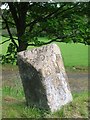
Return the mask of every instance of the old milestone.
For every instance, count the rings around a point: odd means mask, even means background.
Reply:
[[[22,81],[23,86],[25,94],[26,102],[28,106],[34,105],[38,107],[46,109],[50,109],[52,113],[53,112],[59,110],[62,106],[72,101],[72,96],[68,82],[68,78],[66,74],[60,50],[58,46],[54,43],[48,45],[46,45],[30,50],[23,51],[18,53],[18,61],[20,74]]]

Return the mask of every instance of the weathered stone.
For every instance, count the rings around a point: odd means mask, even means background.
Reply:
[[[18,53],[18,61],[20,73],[24,89],[26,100],[27,104],[29,105],[33,104],[39,107],[50,109],[52,112],[57,110],[61,108],[62,106],[71,101],[72,101],[72,97],[68,83],[68,80],[63,63],[61,53],[59,48],[55,43],[47,45],[41,47],[30,50],[23,51]]]

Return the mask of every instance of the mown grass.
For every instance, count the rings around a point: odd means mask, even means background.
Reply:
[[[68,104],[63,107],[62,108],[62,109],[57,111],[57,112],[52,113],[49,111],[44,110],[46,109],[41,109],[34,107],[36,106],[31,107],[27,107],[25,103],[25,101],[24,92],[22,87],[18,88],[9,86],[4,86],[3,89],[3,101],[2,99],[3,113],[2,111],[3,118],[43,118],[41,117],[50,118],[77,118],[81,117],[79,118],[88,118],[88,95],[89,95],[87,91],[82,92],[78,93],[72,93],[73,97],[73,101],[72,102]]]
[[[56,43],[59,47],[61,50],[62,55],[65,67],[88,67],[88,49],[90,46],[78,43],[77,44],[75,43],[76,44],[72,43]],[[2,46],[2,52],[0,49],[0,54],[6,54],[8,44],[10,43],[8,41],[6,44],[5,42]],[[39,38],[40,41],[46,41],[49,39],[45,38]],[[29,46],[28,49],[31,49],[35,47]],[[2,37],[2,41],[6,40],[6,38]]]
[[[81,67],[79,66],[83,67],[87,67],[88,65],[88,50],[90,47],[90,46],[79,43],[67,43],[57,42],[53,42],[56,43],[58,45],[61,51],[64,63],[65,66],[68,67],[72,67],[74,66]],[[46,38],[42,37],[38,39],[41,41],[47,42],[49,40],[45,37]],[[27,47],[31,49],[34,47]]]

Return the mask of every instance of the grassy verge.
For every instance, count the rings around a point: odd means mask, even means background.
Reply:
[[[70,104],[66,105],[60,110],[56,112],[52,113],[49,111],[47,111],[43,109],[39,109],[35,107],[31,108],[33,107],[26,107],[25,101],[24,94],[22,87],[18,88],[19,87],[14,87],[7,86],[3,87],[3,105],[2,103],[3,107],[3,118],[43,118],[41,117],[50,118],[57,118],[57,117],[61,118],[59,117],[63,118],[61,117],[68,118],[87,118],[88,116],[88,92],[86,91],[79,93],[73,93],[73,100]]]

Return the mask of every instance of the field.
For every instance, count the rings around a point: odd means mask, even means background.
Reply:
[[[70,87],[71,87],[71,91],[73,96],[73,101],[69,104],[63,107],[62,108],[62,109],[54,113],[52,113],[43,109],[36,108],[35,106],[31,107],[26,107],[25,100],[25,98],[21,81],[18,71],[18,67],[17,66],[7,65],[3,65],[2,68],[2,109],[2,114],[3,118],[44,118],[84,118],[88,118],[88,101],[89,103],[88,95],[90,95],[90,94],[88,91],[88,51],[88,47],[90,46],[85,46],[84,44],[64,43],[57,43],[61,50],[63,59],[67,74],[68,74]],[[0,51],[0,55],[1,53],[5,54],[8,46],[9,42],[2,45],[2,51]],[[48,40],[45,38],[38,38],[41,40]],[[28,47],[28,49],[32,49],[34,47]],[[4,37],[3,40],[5,40]]]
[[[65,66],[68,67],[75,67],[73,66],[80,67],[88,67],[88,49],[90,46],[78,43],[79,44],[69,43],[56,43],[60,48],[61,50],[64,63]],[[2,54],[6,54],[8,44],[10,43],[8,41],[6,44],[5,42],[2,46],[2,51],[0,51],[0,55],[2,52]],[[46,41],[47,41],[47,38],[39,38],[39,40]],[[32,49],[34,47],[28,47],[28,49]],[[5,39],[4,37],[2,41],[6,40]]]

